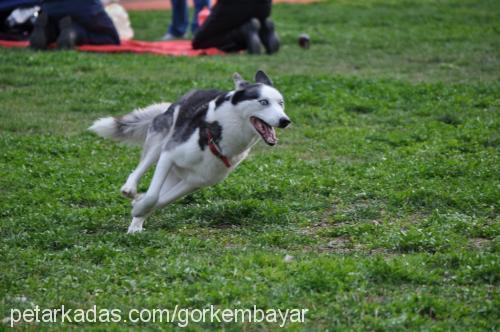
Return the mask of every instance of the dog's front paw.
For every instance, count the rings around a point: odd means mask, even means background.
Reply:
[[[145,219],[143,218],[134,217],[130,225],[129,225],[127,233],[130,234],[138,233],[143,231],[143,224]]]
[[[128,198],[133,199],[136,197],[137,193],[137,187],[135,186],[131,186],[127,184],[126,183],[123,187],[122,185],[121,191],[122,195]]]

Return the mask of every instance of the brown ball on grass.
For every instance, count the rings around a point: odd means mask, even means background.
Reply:
[[[310,38],[308,34],[304,33],[303,33],[299,35],[298,42],[299,46],[304,49],[309,49],[310,45]]]

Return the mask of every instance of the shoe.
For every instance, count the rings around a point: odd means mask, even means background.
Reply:
[[[260,28],[260,24],[257,19],[253,18],[248,22],[246,23],[239,29],[245,40],[247,46],[247,50],[248,54],[261,54],[261,41],[258,34]]]
[[[66,16],[59,21],[59,29],[60,33],[57,39],[56,44],[59,49],[74,49],[77,43],[77,34],[72,24],[72,20],[70,16]]]
[[[161,39],[161,41],[170,41],[179,39],[183,39],[185,37],[183,36],[176,36],[170,33],[168,33],[164,35]]]
[[[47,29],[48,21],[48,16],[45,12],[40,12],[37,19],[34,24],[34,28],[29,38],[29,43],[31,48],[37,50],[43,50],[47,49],[48,43]]]
[[[279,50],[280,46],[280,41],[278,36],[275,31],[274,24],[268,17],[264,22],[262,27],[259,32],[260,38],[266,50],[266,54],[271,54],[275,53]]]

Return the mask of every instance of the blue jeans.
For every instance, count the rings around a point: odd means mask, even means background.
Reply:
[[[189,12],[188,7],[187,0],[171,0],[172,10],[172,22],[168,29],[168,33],[172,34],[173,36],[180,37],[184,36],[188,28],[189,22]],[[210,0],[194,0],[194,4],[195,8],[194,13],[191,24],[191,30],[193,33],[199,28],[198,21],[198,13],[205,7],[210,7]]]

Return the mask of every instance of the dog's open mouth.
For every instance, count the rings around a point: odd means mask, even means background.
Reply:
[[[253,116],[249,119],[256,130],[267,144],[271,146],[275,145],[277,143],[277,139],[276,134],[274,128],[262,120],[256,117]]]

